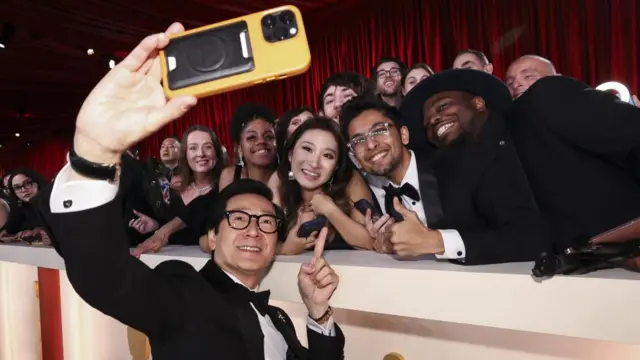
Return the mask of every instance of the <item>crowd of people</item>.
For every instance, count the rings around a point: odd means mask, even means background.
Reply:
[[[151,126],[134,125],[136,103],[124,104],[112,112],[121,126],[96,116],[101,108],[94,98],[113,96],[104,85],[124,71],[143,71],[135,58],[122,61],[95,88],[80,112],[70,161],[51,186],[32,170],[14,170],[3,176],[3,241],[39,241],[52,244],[65,259],[71,282],[82,297],[96,308],[144,331],[151,338],[152,346],[165,354],[197,354],[189,358],[206,358],[206,339],[191,335],[202,329],[235,345],[238,339],[206,324],[206,315],[196,313],[221,301],[201,286],[202,277],[218,290],[233,284],[220,271],[253,290],[275,254],[292,255],[314,251],[311,264],[304,265],[299,278],[303,299],[310,312],[310,359],[338,359],[345,339],[333,321],[328,301],[339,280],[323,259],[322,250],[367,250],[402,256],[430,255],[462,265],[473,265],[536,260],[542,253],[559,252],[640,216],[640,108],[619,100],[614,94],[596,90],[578,80],[560,75],[550,61],[537,55],[522,56],[510,65],[503,80],[493,75],[493,66],[483,52],[469,49],[459,52],[449,69],[435,73],[426,63],[406,66],[400,58],[382,57],[373,68],[370,80],[353,71],[331,74],[318,91],[319,110],[303,105],[277,116],[266,106],[246,103],[237,108],[229,122],[233,147],[227,151],[211,128],[196,125],[179,136],[166,137],[158,151],[158,160],[140,161],[131,147],[153,130],[182,115],[197,102],[192,98],[177,98],[159,105]],[[213,259],[200,273],[175,263],[150,271],[135,258],[172,244],[198,246]],[[151,45],[161,48],[167,37],[162,34],[144,40],[132,54]],[[286,336],[272,344],[296,352],[299,346]],[[225,346],[229,359],[240,358],[240,347]],[[213,315],[214,321],[228,325],[238,319]],[[191,304],[178,311],[169,307],[179,301]],[[262,312],[259,325],[268,339]],[[252,304],[257,309],[257,299],[241,296]],[[270,323],[279,315],[266,311]],[[147,61],[159,61],[147,50]],[[129,128],[127,135],[112,130]],[[102,259],[86,259],[89,253]]]

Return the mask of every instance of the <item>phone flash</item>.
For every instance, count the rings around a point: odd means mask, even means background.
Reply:
[[[291,35],[295,35],[297,32],[297,28],[291,28],[289,31]]]

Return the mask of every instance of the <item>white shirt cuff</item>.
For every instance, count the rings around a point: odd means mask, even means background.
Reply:
[[[335,327],[333,317],[330,317],[328,321],[323,325],[318,324],[314,320],[309,317],[308,318],[308,327],[316,332],[317,332],[326,336],[335,336]]]
[[[90,179],[82,180],[68,180],[69,174],[73,171],[68,162],[58,174],[54,182],[50,198],[50,208],[52,213],[61,213],[82,211],[98,207],[110,202],[116,197],[118,190],[118,185],[104,180],[94,180]]]
[[[436,255],[436,258],[441,259],[454,260],[458,260],[466,258],[466,248],[464,243],[460,235],[457,230],[439,230],[442,236],[445,250],[443,255]]]

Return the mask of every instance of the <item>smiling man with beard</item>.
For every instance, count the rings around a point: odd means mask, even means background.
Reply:
[[[374,67],[372,72],[372,76],[376,83],[375,91],[383,102],[398,109],[402,100],[402,76],[407,68],[404,63],[398,59],[391,57],[382,57]]]
[[[406,147],[409,142],[409,133],[405,127],[397,128],[392,110],[370,104],[353,102],[346,105],[342,115],[345,133],[349,136],[351,149],[365,171],[384,177],[380,179],[371,178],[370,184],[387,213],[398,212],[404,220],[386,227],[387,233],[377,237],[389,241],[384,247],[400,255],[415,256],[430,254],[469,265],[533,260],[549,247],[547,227],[538,213],[525,176],[506,129],[501,112],[511,101],[508,89],[494,76],[474,70],[450,70],[429,77],[413,89],[405,99],[401,110],[405,120],[418,121],[424,126],[428,139],[437,149],[427,153],[410,152]],[[387,186],[386,195],[380,192],[380,185]]]

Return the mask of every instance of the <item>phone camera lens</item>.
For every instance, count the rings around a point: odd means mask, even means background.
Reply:
[[[276,17],[272,15],[267,15],[262,19],[262,23],[263,27],[268,28],[272,28],[275,26],[276,22]]]
[[[283,24],[287,25],[294,21],[294,13],[290,11],[284,11],[279,15],[279,19]]]
[[[287,28],[282,26],[277,26],[274,32],[274,38],[279,41],[283,40],[287,38],[289,34]]]

